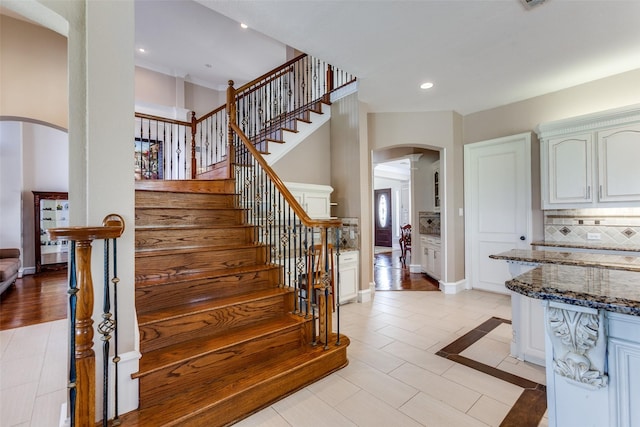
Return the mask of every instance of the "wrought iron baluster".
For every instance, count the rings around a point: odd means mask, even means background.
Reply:
[[[69,388],[69,407],[70,423],[71,427],[75,427],[77,390],[76,386],[77,378],[76,357],[75,359],[76,347],[76,343],[75,339],[76,335],[77,292],[78,293],[76,270],[76,251],[75,253],[76,242],[72,239],[70,247],[69,278],[69,287],[68,291],[69,297],[69,310],[70,328],[69,375],[68,390]]]

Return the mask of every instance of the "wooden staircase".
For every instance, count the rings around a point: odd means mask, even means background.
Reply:
[[[289,135],[299,134],[300,123],[311,126],[312,122],[313,113],[318,116],[323,115],[323,105],[327,106],[331,105],[330,101],[323,99],[322,100],[312,103],[294,112],[288,113],[272,120],[271,124],[251,137],[255,147],[267,160],[271,165],[272,163],[268,156],[275,150],[269,148],[275,146],[278,151],[282,151],[277,146],[285,146]],[[225,179],[228,175],[228,162],[222,161],[208,166],[208,170],[202,172],[197,175],[198,179]],[[294,148],[297,144],[288,144],[287,151]],[[282,156],[279,152],[278,159]]]
[[[230,425],[281,398],[347,365],[346,350],[349,340],[341,336],[341,345],[312,345],[312,320],[294,313],[294,292],[279,285],[280,267],[265,263],[268,247],[253,242],[254,228],[243,222],[244,211],[235,207],[234,182],[230,180],[192,181],[137,181],[136,186],[136,304],[140,335],[141,358],[139,372],[133,375],[139,380],[139,409],[120,417],[124,426],[217,426]]]

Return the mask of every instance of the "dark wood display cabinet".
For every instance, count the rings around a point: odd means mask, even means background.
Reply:
[[[66,227],[69,225],[69,208],[68,193],[64,192],[34,192],[34,245],[35,251],[36,273],[46,271],[59,270],[67,267],[69,246],[68,241],[54,241],[50,239],[47,231],[49,228]]]

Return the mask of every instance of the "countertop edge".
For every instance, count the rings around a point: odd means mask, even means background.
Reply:
[[[538,287],[530,283],[522,282],[517,277],[506,282],[505,283],[506,288],[512,291],[525,296],[536,299],[561,302],[567,304],[598,309],[602,309],[611,312],[636,316],[640,316],[640,306],[637,301],[628,300],[616,298],[604,297],[570,291],[565,291],[549,287]]]

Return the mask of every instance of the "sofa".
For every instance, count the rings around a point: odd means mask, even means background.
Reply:
[[[11,248],[9,249],[0,249],[0,294],[3,292],[16,281],[21,266],[20,255],[20,249]]]

